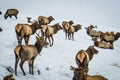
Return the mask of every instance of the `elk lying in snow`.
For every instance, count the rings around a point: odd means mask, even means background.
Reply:
[[[26,75],[24,69],[23,70],[23,65],[25,61],[28,61],[29,65],[29,73],[32,74],[33,74],[34,61],[37,55],[41,52],[42,48],[44,45],[48,45],[48,43],[44,41],[44,38],[39,36],[36,36],[36,43],[33,45],[20,45],[16,46],[15,50],[14,48],[15,58],[15,75],[17,75],[17,65],[19,61],[20,60],[21,60],[20,63],[20,67],[24,75]]]
[[[1,27],[0,28],[0,32],[2,32],[3,31]]]
[[[71,24],[73,24],[75,23],[71,20],[69,22],[65,21],[62,22],[63,29],[65,32],[66,40],[68,37],[69,28],[73,25]]]
[[[42,25],[41,28],[43,37],[44,35],[45,37],[45,42],[47,39],[48,38],[50,45],[51,46],[53,46],[54,38],[53,39],[53,34],[55,34],[61,29],[63,28],[58,24],[60,23],[57,23],[51,26],[47,25]],[[51,40],[52,38],[52,42]],[[50,40],[50,38],[51,38],[51,39]],[[47,46],[46,45],[46,47],[47,47]]]
[[[47,17],[43,16],[39,16],[38,19],[39,24],[42,25],[46,25],[50,23],[50,22],[54,20],[55,19],[51,16]]]
[[[113,44],[107,43],[108,42],[99,41],[96,39],[94,39],[94,44],[97,48],[98,47],[106,49],[113,49]]]
[[[89,46],[87,50],[86,51],[84,50],[83,49],[78,52],[75,59],[76,59],[76,62],[79,68],[81,68],[81,67],[85,70],[85,74],[87,74],[88,70],[88,64],[90,60],[92,60],[94,54],[97,54],[99,52],[93,47],[95,46]]]
[[[74,32],[76,32],[81,29],[81,26],[83,25],[78,24],[77,25],[71,26],[68,31],[68,39],[70,39],[74,40]]]
[[[30,35],[34,34],[36,31],[36,30],[40,29],[39,25],[37,21],[36,21],[30,25],[28,24],[22,24],[20,23],[16,25],[15,30],[18,42],[18,45],[21,45],[22,41],[23,37],[25,41],[26,46],[27,45],[30,37]]]
[[[102,32],[100,31],[93,30],[93,28],[98,28],[93,26],[93,25],[88,26],[87,28],[85,28],[88,35],[92,37],[92,38],[95,37],[100,37],[100,36]]]
[[[113,32],[104,32],[106,33],[102,33],[100,37],[101,41],[110,42],[110,44],[113,44],[114,41],[118,40],[120,36],[120,32],[117,32],[116,34]]]
[[[84,70],[81,68],[76,68],[72,66],[71,65],[71,70],[75,71],[74,72],[73,80],[108,80],[108,79],[100,75],[93,75],[95,76],[86,75],[84,74]]]
[[[15,17],[17,20],[17,16],[19,12],[17,9],[8,9],[5,14],[4,17],[6,20],[8,17],[12,18],[12,16],[16,16]]]

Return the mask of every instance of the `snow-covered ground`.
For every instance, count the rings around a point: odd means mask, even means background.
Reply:
[[[82,24],[82,29],[75,33],[75,39],[74,41],[68,40],[65,39],[65,35],[63,31],[64,30],[59,31],[58,33],[54,35],[54,44],[52,47],[44,48],[43,49],[40,54],[41,55],[38,55],[35,61],[34,68],[34,73],[36,74],[32,75],[28,74],[28,65],[27,62],[24,65],[25,73],[26,71],[27,75],[25,76],[24,77],[18,65],[18,76],[13,75],[16,80],[71,80],[73,76],[73,71],[69,70],[71,65],[77,67],[75,60],[75,56],[78,51],[82,49],[86,50],[90,45],[93,45],[93,42],[90,37],[86,34],[86,30],[83,28],[90,24]],[[14,69],[15,58],[14,53],[14,49],[17,44],[17,41],[15,33],[15,25],[18,23],[27,23],[26,14],[19,14],[17,21],[14,17],[11,19],[4,20],[2,15],[1,17],[0,15],[1,21],[0,26],[2,27],[3,31],[4,32],[0,32],[0,55],[1,53],[0,62],[0,79],[3,79],[3,77],[10,73],[4,68],[9,66],[13,68]],[[109,79],[110,80],[119,80],[120,76],[120,57],[119,59],[120,53],[120,39],[114,42],[114,49],[112,50],[107,49],[103,49],[95,47],[99,52],[98,54],[94,56],[94,57],[91,62],[90,60],[89,67],[89,75],[94,75],[98,74],[103,76]],[[116,32],[120,31],[120,27],[111,27],[101,26],[99,24],[97,30],[104,31],[112,31]],[[30,38],[30,44],[34,44],[35,40],[35,35],[32,35]],[[51,25],[57,22],[59,21],[60,25],[63,20],[61,19],[58,20],[57,17],[54,22],[54,23],[51,23]],[[39,76],[37,72],[39,70],[40,70],[40,74]],[[37,19],[35,15],[32,16],[34,17],[32,18]]]
[[[120,32],[120,18],[119,13],[120,15],[120,9],[119,5],[120,1],[118,0],[88,0],[48,0],[28,0],[12,1],[6,0],[2,1],[2,0],[0,2],[0,9],[3,13],[0,17],[0,26],[3,30],[0,34],[0,80],[2,80],[5,75],[10,74],[6,69],[6,67],[11,67],[14,69],[15,60],[14,49],[17,45],[17,41],[15,33],[15,25],[19,23],[27,23],[27,18],[25,17],[32,17],[32,20],[37,20],[38,16],[42,15],[45,16],[52,16],[56,19],[49,24],[52,25],[59,22],[60,23],[60,25],[63,20],[70,21],[68,20],[73,20],[75,24],[79,23],[83,25],[81,30],[75,33],[75,39],[74,41],[68,40],[65,39],[65,34],[62,30],[58,32],[58,33],[54,35],[54,44],[52,47],[44,48],[35,60],[34,69],[34,75],[30,75],[28,70],[28,66],[27,61],[24,65],[24,69],[26,73],[26,77],[25,75],[24,77],[21,70],[18,65],[18,76],[15,76],[13,72],[13,77],[17,80],[72,80],[73,75],[73,71],[69,70],[71,65],[77,67],[77,65],[75,61],[75,57],[78,51],[82,49],[86,50],[89,46],[93,45],[93,40],[92,42],[91,37],[86,34],[86,32],[85,27],[86,27],[91,24],[95,25],[99,28],[95,29],[101,31],[105,32],[108,31]],[[99,52],[98,54],[93,57],[89,64],[89,75],[101,75],[105,77],[109,80],[119,80],[120,78],[120,39],[114,42],[114,48],[113,50],[107,49],[103,49],[96,47],[95,47]],[[17,8],[19,11],[18,17],[17,21],[14,17],[6,19],[5,21],[4,16],[5,11],[10,8]],[[35,41],[35,35],[31,35],[29,43],[34,45]],[[38,75],[38,70],[40,70],[40,75]],[[24,40],[23,43],[24,45]]]

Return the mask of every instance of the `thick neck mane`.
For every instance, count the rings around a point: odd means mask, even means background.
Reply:
[[[40,51],[41,53],[42,47],[37,41],[35,44],[36,49],[37,47],[38,53],[39,55]]]
[[[30,25],[30,26],[32,30],[32,34],[34,34],[38,28],[37,29],[38,25],[37,22],[35,22]]]

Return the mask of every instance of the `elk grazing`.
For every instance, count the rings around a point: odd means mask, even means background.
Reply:
[[[100,36],[102,32],[100,31],[93,30],[93,28],[97,28],[97,26],[93,27],[95,26],[91,25],[89,26],[86,28],[85,28],[88,35],[92,37],[92,39],[95,37],[100,37]]]
[[[107,43],[108,42],[99,41],[96,39],[98,38],[94,39],[94,45],[97,47],[107,49],[113,49],[113,44]]]
[[[17,75],[17,66],[20,59],[20,67],[23,73],[23,75],[26,75],[24,69],[23,70],[23,65],[25,61],[28,61],[29,65],[29,73],[33,75],[33,73],[34,61],[37,55],[41,52],[42,48],[44,45],[48,45],[48,43],[44,41],[44,38],[39,36],[36,36],[36,41],[34,45],[20,45],[16,46],[15,50],[14,48],[15,58],[15,75]]]
[[[87,50],[86,51],[84,50],[83,49],[78,52],[75,59],[76,59],[76,62],[79,68],[81,68],[81,67],[85,70],[85,74],[87,74],[88,70],[88,64],[91,59],[92,61],[92,59],[95,53],[96,54],[99,52],[93,47],[95,46],[89,46]]]
[[[65,33],[65,34],[67,40],[68,36],[69,29],[72,25],[73,24],[75,23],[71,20],[69,22],[65,21],[62,22],[63,29]]]
[[[1,27],[0,28],[0,32],[2,32],[3,31]]]
[[[47,17],[43,16],[39,16],[38,19],[39,24],[42,25],[46,25],[50,23],[50,22],[54,20],[55,19],[51,16]]]
[[[120,32],[117,32],[116,34],[112,31],[113,32],[108,32],[102,33],[100,37],[101,41],[110,42],[108,43],[113,44],[114,41],[118,40],[120,36]]]
[[[71,67],[70,69],[73,71],[74,71],[74,75],[72,80],[108,80],[108,79],[100,75],[93,75],[95,76],[86,75],[84,74],[84,70],[81,68],[76,68],[72,66]]]
[[[12,18],[12,16],[16,16],[15,17],[17,20],[17,16],[19,12],[17,9],[8,9],[4,15],[4,18],[7,19],[8,17]]]
[[[27,24],[20,24],[22,23],[17,24],[15,28],[16,36],[18,41],[18,45],[21,45],[22,41],[23,37],[24,38],[26,46],[27,44],[28,46],[28,40],[29,42],[30,35],[34,34],[36,31],[36,30],[40,29],[39,25],[37,21],[33,22],[31,25]]]
[[[81,29],[81,26],[83,25],[78,24],[77,25],[71,26],[68,31],[68,39],[70,39],[74,40],[74,32],[76,32]]]
[[[42,30],[41,28],[42,31],[42,35],[45,36],[45,42],[47,39],[48,38],[50,45],[51,46],[53,46],[54,38],[53,39],[53,34],[55,34],[61,29],[63,28],[58,24],[60,23],[57,23],[51,26],[47,25],[43,25],[41,26]],[[52,38],[52,42],[51,40]],[[51,39],[50,40],[50,38],[51,38]],[[46,45],[46,47],[47,47],[47,46]]]

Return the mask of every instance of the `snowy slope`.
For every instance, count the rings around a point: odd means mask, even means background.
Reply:
[[[13,75],[16,80],[72,80],[73,74],[74,73],[70,70],[70,66],[72,65],[76,67],[77,67],[75,60],[75,56],[78,51],[82,49],[86,49],[85,50],[91,45],[93,45],[93,42],[90,37],[86,34],[86,30],[83,28],[90,24],[80,23],[84,26],[82,26],[82,30],[80,30],[76,33],[75,34],[75,41],[67,40],[65,39],[65,35],[63,31],[64,30],[59,31],[58,33],[54,35],[54,44],[52,47],[44,48],[43,49],[40,54],[41,55],[38,55],[35,61],[34,67],[34,71],[35,75],[29,75],[28,72],[28,66],[27,61],[24,65],[25,72],[28,74],[25,76],[24,77],[19,67],[18,65],[18,76]],[[14,64],[15,60],[14,51],[13,51],[16,45],[17,45],[17,41],[14,29],[16,24],[19,23],[27,23],[27,19],[26,18],[27,16],[31,16],[35,19],[37,19],[38,15],[19,14],[19,17],[17,21],[14,17],[11,19],[5,20],[4,21],[3,16],[4,15],[0,16],[1,20],[0,26],[3,28],[3,32],[0,32],[0,52],[1,56],[0,61],[0,80],[4,78],[2,77],[10,73],[4,68],[10,66],[14,69]],[[90,75],[94,75],[98,74],[102,75],[110,80],[119,80],[120,76],[120,57],[119,59],[120,53],[120,39],[116,41],[115,41],[113,50],[97,48],[96,46],[96,49],[100,52],[96,55],[95,55],[92,61],[90,61],[89,68],[89,73]],[[120,31],[120,27],[111,27],[99,25],[98,26],[97,30],[104,31],[112,31],[116,32]],[[50,24],[53,24],[57,22],[61,23],[64,19],[65,18],[55,18],[55,21],[52,23]],[[30,44],[34,44],[35,40],[35,35],[32,35],[30,38]],[[39,76],[37,72],[39,70],[40,70],[40,74]],[[76,22],[80,22],[78,21],[75,22],[75,24],[77,24]]]

